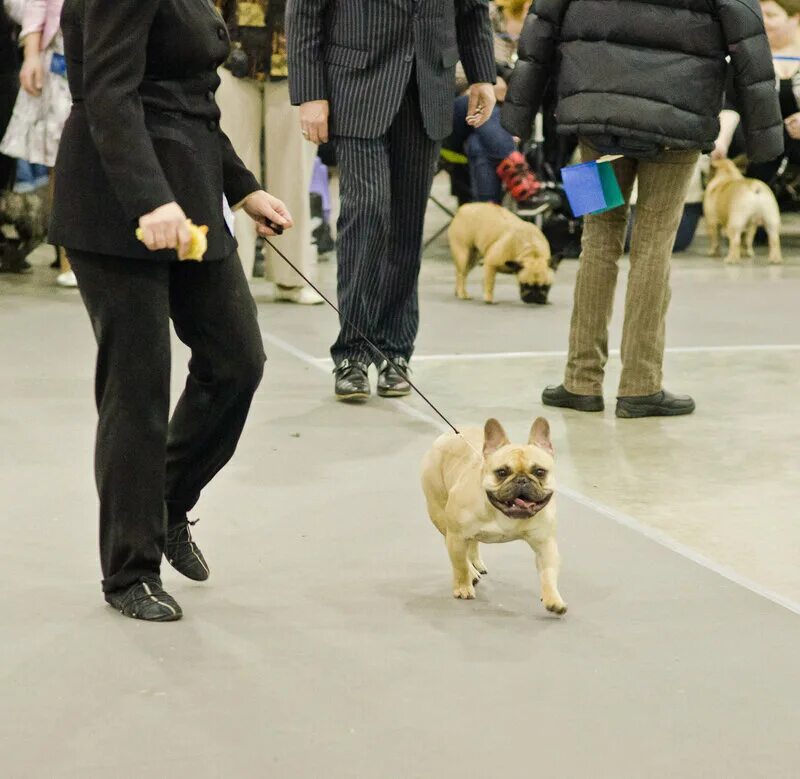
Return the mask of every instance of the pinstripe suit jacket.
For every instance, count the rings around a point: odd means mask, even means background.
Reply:
[[[400,106],[412,69],[415,63],[425,130],[432,139],[443,139],[452,131],[455,66],[460,58],[471,83],[496,81],[492,35],[486,0],[288,0],[286,15],[290,93],[293,104],[325,99],[330,103],[330,130],[333,135],[366,138],[381,136],[387,131]]]

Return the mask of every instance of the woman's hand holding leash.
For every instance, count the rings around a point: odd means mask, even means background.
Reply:
[[[260,236],[265,238],[280,235],[284,230],[289,229],[293,226],[292,218],[285,204],[279,199],[262,190],[253,193],[243,202],[244,211],[257,223],[257,231]]]

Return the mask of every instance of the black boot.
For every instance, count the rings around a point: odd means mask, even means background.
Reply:
[[[182,616],[182,609],[172,597],[164,591],[159,578],[154,575],[150,577],[144,577],[138,582],[127,588],[108,593],[104,596],[107,602],[125,616],[136,619],[158,622],[166,622],[179,620]]]
[[[192,539],[190,527],[195,525],[199,520],[190,523],[184,516],[179,522],[168,522],[164,555],[173,568],[186,577],[195,581],[206,581],[209,577],[210,571],[202,553]]]
[[[567,390],[563,385],[546,387],[542,395],[542,401],[544,405],[554,407],[568,408],[579,411],[588,412],[599,412],[604,410],[604,401],[602,396],[586,395],[578,395]]]
[[[368,376],[368,365],[346,359],[337,365],[334,371],[335,377],[335,393],[337,400],[348,402],[363,402],[367,400],[371,393]]]
[[[411,391],[411,387],[406,377],[409,372],[408,362],[403,357],[393,358],[394,366],[385,360],[380,364],[377,391],[378,395],[382,397],[400,397],[409,395]],[[396,366],[401,370],[396,370]]]
[[[639,418],[659,416],[674,416],[687,415],[693,413],[695,409],[695,402],[689,395],[676,395],[663,390],[652,395],[631,397],[618,397],[616,416],[620,418]]]

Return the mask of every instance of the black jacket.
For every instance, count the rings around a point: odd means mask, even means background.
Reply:
[[[293,104],[325,99],[330,103],[330,130],[335,135],[365,138],[378,137],[386,132],[399,108],[414,66],[419,87],[421,109],[426,132],[433,139],[442,139],[451,133],[455,67],[460,58],[471,83],[496,81],[492,34],[486,0],[288,0],[286,12],[290,93]]]
[[[502,111],[502,124],[513,134],[527,139],[549,77],[557,74],[557,119],[560,133],[613,140],[623,151],[626,145],[711,150],[718,135],[726,72],[726,57],[730,55],[738,92],[741,97],[748,152],[754,161],[773,159],[783,151],[783,131],[776,92],[773,66],[758,0],[535,0],[536,15],[531,14],[523,27],[519,58]]]
[[[261,186],[236,155],[227,137],[219,128],[220,111],[214,99],[219,80],[216,69],[228,56],[230,45],[226,27],[210,0],[66,0],[61,18],[70,87],[75,103],[62,135],[55,175],[56,188],[49,239],[54,243],[76,250],[133,257],[175,259],[175,251],[151,253],[135,238],[135,228],[141,216],[168,202],[177,201],[191,220],[209,227],[207,260],[221,259],[232,254],[237,244],[224,222],[222,203],[224,193],[232,207]]]

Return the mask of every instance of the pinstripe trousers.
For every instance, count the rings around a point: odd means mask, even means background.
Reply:
[[[627,205],[607,212],[587,216],[584,223],[581,258],[575,289],[568,358],[564,384],[568,391],[581,395],[600,395],[608,353],[608,328],[612,313],[619,263],[624,251],[630,196],[637,177],[639,189],[636,218],[632,236],[621,353],[623,368],[617,397],[645,396],[661,391],[667,308],[670,300],[669,274],[672,249],[699,152],[688,150],[667,150],[655,158],[639,161],[625,157],[612,163]],[[580,144],[583,162],[599,158],[602,154],[584,141]]]
[[[411,358],[419,325],[418,280],[421,260],[422,236],[426,206],[438,157],[440,142],[432,140],[424,130],[415,75],[413,73],[398,112],[386,134],[377,138],[334,137],[339,171],[341,211],[338,226],[338,299],[341,313],[339,337],[330,352],[336,365],[346,358],[369,363],[378,358],[347,321],[352,322],[389,356]]]

